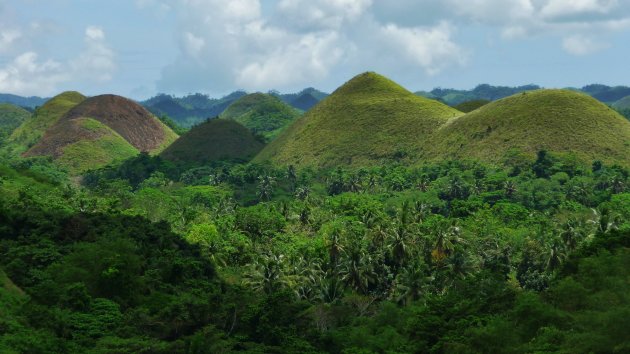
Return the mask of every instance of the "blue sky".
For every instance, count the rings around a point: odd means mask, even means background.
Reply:
[[[358,73],[370,70],[386,75],[411,90],[428,90],[435,87],[471,88],[481,83],[512,86],[533,83],[548,87],[580,86],[591,83],[630,85],[630,70],[626,61],[630,56],[630,0],[108,0],[0,0],[0,92],[28,95],[50,96],[65,90],[77,90],[89,95],[113,93],[141,99],[159,92],[175,94],[201,92],[217,96],[239,89],[251,91],[279,90],[283,92],[294,92],[309,86],[331,91]]]

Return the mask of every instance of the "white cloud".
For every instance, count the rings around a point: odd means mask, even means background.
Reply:
[[[5,30],[0,30],[0,53],[6,52],[10,50],[14,42],[22,36],[21,30],[13,29],[7,29]]]
[[[557,18],[563,18],[571,16],[579,15],[608,14],[619,5],[619,0],[549,0],[542,8],[540,12],[543,17],[552,19]]]
[[[105,35],[102,29],[102,28],[95,26],[88,26],[85,31],[86,38],[91,41],[98,41],[103,40],[105,39]]]
[[[593,38],[585,36],[579,35],[575,35],[565,38],[563,41],[563,49],[569,53],[573,55],[582,56],[594,53],[604,49],[608,47],[608,45],[604,43],[598,41]]]
[[[406,58],[424,69],[428,75],[433,75],[437,74],[445,68],[452,65],[461,65],[465,63],[465,59],[464,50],[452,41],[451,34],[453,30],[452,26],[447,23],[441,23],[440,25],[430,28],[401,28],[394,24],[388,24],[381,29],[386,43],[390,43],[393,47],[393,52],[401,52]]]
[[[205,45],[205,40],[201,37],[197,36],[190,32],[184,32],[184,45],[188,54],[192,57],[197,57]]]
[[[280,0],[277,6],[278,10],[283,17],[283,21],[287,21],[297,28],[316,29],[337,29],[342,26],[345,22],[351,22],[356,20],[362,16],[372,4],[372,0]]]
[[[3,68],[0,68],[0,91],[26,95],[31,95],[35,93],[44,94],[49,94],[55,91],[58,84],[68,80],[68,76],[64,73],[63,66],[58,62],[52,60],[38,61],[38,55],[34,52],[27,52],[18,56],[11,62]]]
[[[103,82],[111,80],[113,72],[117,69],[114,57],[114,53],[105,41],[105,34],[101,27],[90,26],[85,29],[85,49],[78,57],[70,62],[70,71],[74,79],[78,79],[92,81]]]
[[[269,89],[271,87],[281,87],[293,84],[297,82],[307,82],[316,78],[328,76],[330,70],[344,56],[344,51],[339,45],[339,39],[337,34],[333,32],[322,34],[309,34],[300,38],[297,42],[279,48],[270,53],[263,54],[260,59],[246,64],[242,69],[237,71],[236,82],[238,86],[259,90]]]
[[[104,82],[110,80],[116,68],[114,54],[105,41],[105,33],[100,27],[88,26],[84,34],[85,48],[72,59],[63,62],[52,59],[40,59],[40,55],[34,50],[25,51],[15,56],[13,60],[0,69],[0,92],[7,92],[26,95],[50,95],[56,93],[60,84],[89,81]]]
[[[158,90],[186,92],[198,90],[228,91],[237,87],[249,90],[292,89],[327,81],[338,73],[358,73],[364,70],[377,70],[385,68],[393,60],[401,60],[397,64],[421,76],[437,74],[447,67],[464,63],[464,53],[453,38],[454,26],[443,24],[410,27],[381,24],[372,14],[373,0],[281,0],[263,12],[259,1],[251,0],[232,1],[226,0],[179,0],[181,6],[171,6],[178,10],[180,47],[180,58],[164,69],[162,78],[157,85]]]

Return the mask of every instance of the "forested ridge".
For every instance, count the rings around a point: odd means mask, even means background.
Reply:
[[[629,322],[630,210],[629,171],[626,167],[592,163],[541,151],[534,162],[516,155],[500,167],[465,161],[448,161],[411,167],[394,163],[373,168],[316,170],[227,161],[203,165],[180,165],[144,154],[118,165],[86,173],[79,185],[46,158],[6,159],[0,168],[0,352],[15,353],[275,353],[420,353],[590,353],[627,352],[630,348]]]

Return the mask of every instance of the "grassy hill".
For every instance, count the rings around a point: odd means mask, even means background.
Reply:
[[[630,123],[609,107],[587,95],[567,90],[539,90],[517,94],[488,104],[470,113],[453,120],[439,129],[425,146],[425,157],[434,158],[473,158],[493,162],[501,162],[508,152],[515,149],[533,157],[537,151],[543,149],[559,153],[572,153],[581,158],[588,160],[598,159],[610,162],[630,163]]]
[[[66,91],[52,98],[36,110],[30,119],[28,119],[12,133],[8,140],[9,143],[15,146],[17,151],[21,152],[26,150],[38,142],[46,130],[52,126],[71,109],[86,99],[86,97],[79,93],[74,91]]]
[[[612,107],[616,109],[622,110],[626,109],[630,109],[630,96],[627,96],[619,100],[612,104]]]
[[[439,102],[415,95],[392,81],[378,74],[369,72],[357,76],[339,88],[284,131],[277,139],[272,142],[256,157],[256,161],[269,160],[279,165],[314,166],[325,167],[339,165],[361,166],[378,164],[384,160],[392,160],[404,158],[413,158],[421,152],[421,146],[426,138],[449,120],[462,114],[458,111]]]
[[[200,124],[192,128],[162,152],[160,156],[168,160],[182,162],[205,162],[226,159],[233,159],[248,160],[254,156],[263,148],[264,144],[254,136],[250,130],[235,121],[226,119],[213,119]]]
[[[76,118],[78,119],[68,120],[54,128],[63,130],[64,134],[59,136],[71,137],[65,144],[61,145],[54,151],[53,156],[56,160],[57,164],[67,169],[70,173],[75,174],[87,171],[87,170],[100,167],[126,159],[136,155],[140,152],[115,131],[104,124],[91,118]]]
[[[304,111],[307,111],[316,105],[320,100],[319,100],[314,96],[310,93],[305,93],[300,95],[292,101],[291,100],[291,105],[294,107]]]
[[[488,100],[483,99],[479,99],[477,100],[467,101],[454,106],[454,108],[462,112],[467,113],[471,112],[491,102]]]
[[[233,103],[218,117],[225,119],[232,119],[250,129],[253,133],[262,135],[266,138],[270,140],[274,139],[278,134],[282,130],[301,115],[299,111],[283,102],[278,98],[267,94],[259,93],[255,93],[244,96]]]
[[[10,136],[12,132],[20,126],[26,120],[31,117],[31,113],[23,108],[10,104],[2,103],[4,104],[0,104],[0,145]]]
[[[102,95],[89,98],[85,100],[71,109],[51,127],[47,129],[43,137],[30,149],[26,152],[24,156],[52,156],[58,164],[65,167],[72,173],[79,173],[91,168],[95,168],[133,156],[142,151],[153,153],[158,153],[178,138],[175,133],[140,105],[128,99],[113,95]]]

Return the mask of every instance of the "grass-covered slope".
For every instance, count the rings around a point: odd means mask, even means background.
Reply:
[[[330,96],[323,100],[288,128],[256,157],[256,161],[269,160],[280,165],[313,166],[326,167],[340,165],[360,166],[377,164],[385,160],[398,159],[404,157],[413,158],[420,153],[422,144],[426,138],[449,120],[463,113],[436,101],[417,96],[390,80],[378,74],[369,72],[357,76],[338,89]]]
[[[52,127],[46,132],[46,136],[42,140],[46,143],[37,145],[26,154],[30,156],[39,155],[52,156],[58,164],[73,174],[81,173],[87,170],[100,167],[135,156],[140,152],[114,130],[101,122],[91,118],[78,118],[70,120],[65,120]]]
[[[426,158],[471,158],[494,162],[501,162],[509,151],[517,151],[533,156],[540,150],[547,150],[559,153],[574,153],[577,157],[587,160],[598,159],[609,162],[630,163],[630,123],[610,108],[595,99],[584,94],[566,90],[539,90],[517,94],[488,104],[472,112],[451,121],[438,130],[425,146]]]
[[[86,99],[84,95],[74,91],[66,91],[52,98],[34,112],[34,114],[12,133],[8,140],[10,144],[14,145],[19,152],[26,150],[38,142],[46,130],[52,126],[71,109]]]
[[[160,156],[168,160],[180,162],[205,162],[226,159],[233,159],[246,160],[250,159],[254,156],[263,148],[264,144],[255,137],[252,132],[240,124],[232,120],[224,119],[213,119],[200,124],[192,128],[162,152]]]
[[[58,164],[66,168],[72,173],[79,173],[89,169],[103,166],[135,155],[141,151],[153,153],[159,153],[178,137],[174,132],[137,103],[122,97],[113,95],[103,95],[89,98],[70,110],[52,126],[48,128],[39,142],[26,152],[24,156],[52,156]]]
[[[619,100],[612,104],[612,107],[619,110],[626,110],[630,109],[630,96],[627,96]]]
[[[109,94],[89,98],[68,112],[63,118],[63,120],[71,120],[79,118],[92,118],[101,122],[115,131],[133,146],[140,151],[152,152],[159,152],[175,140],[177,136],[173,131],[160,121],[147,110],[139,104],[124,97]]]
[[[10,136],[12,132],[16,129],[25,121],[32,116],[30,112],[20,107],[10,104],[0,104],[0,145]]]
[[[483,99],[479,99],[477,100],[473,100],[464,102],[454,106],[454,108],[462,112],[467,113],[471,112],[491,102],[491,101]]]
[[[232,119],[250,129],[253,133],[262,135],[271,140],[275,138],[281,130],[282,130],[300,116],[300,112],[282,101],[278,98],[268,94],[258,93],[254,93],[245,96],[232,103],[219,117],[223,119]]]

